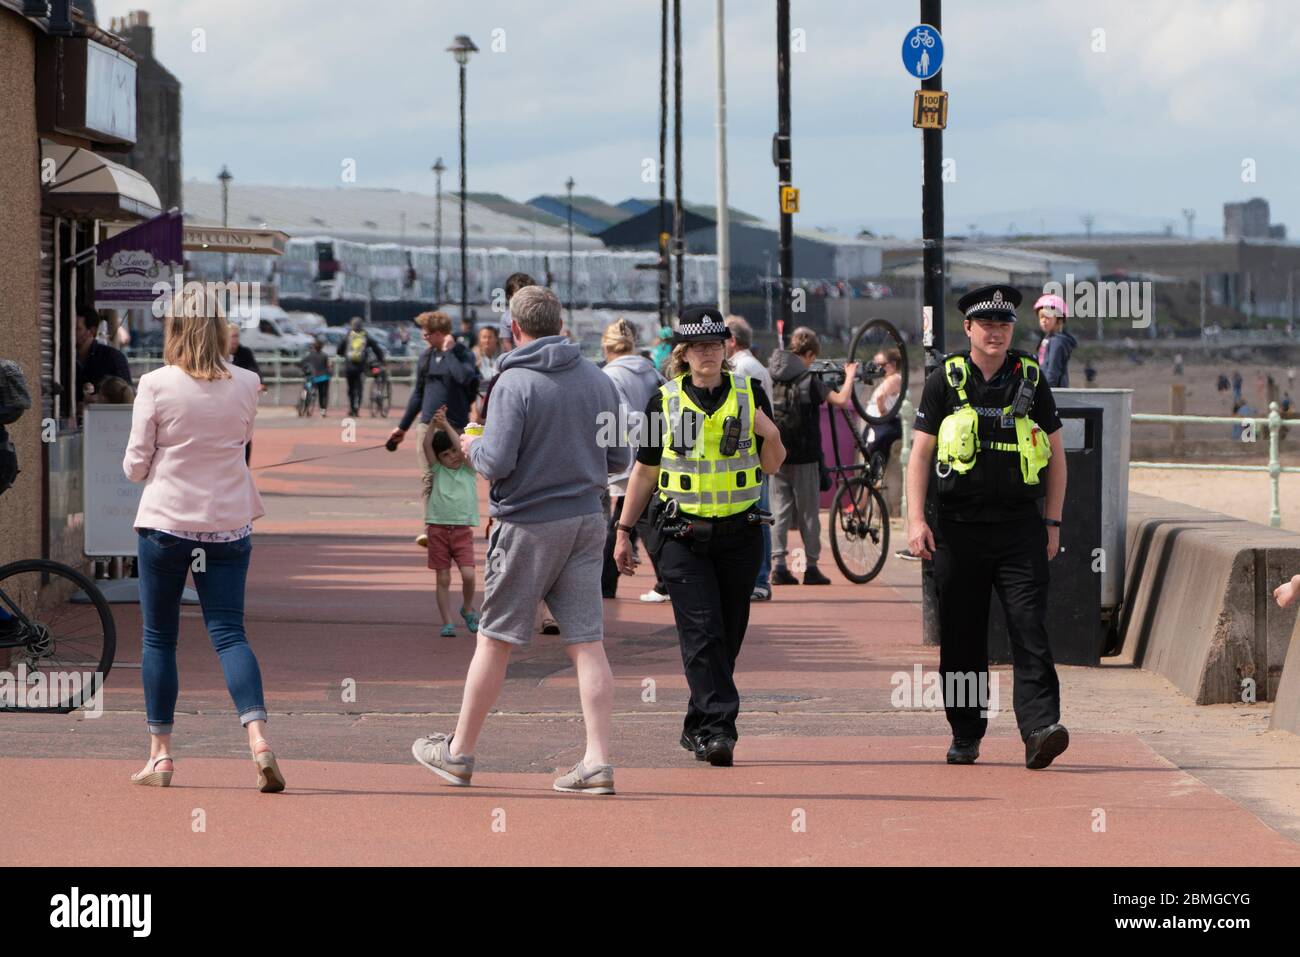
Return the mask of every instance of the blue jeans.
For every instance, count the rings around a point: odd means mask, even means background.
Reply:
[[[771,550],[771,526],[765,523],[762,527],[763,553],[756,580],[755,587],[762,587],[770,590]],[[759,507],[765,511],[770,510],[769,497],[769,479],[765,474],[762,479],[762,488],[759,503]]]
[[[192,572],[209,638],[220,659],[227,687],[243,724],[267,719],[259,666],[244,634],[244,592],[251,551],[251,536],[232,542],[200,542],[181,538],[156,530],[139,530],[138,535],[138,567],[143,625],[142,677],[149,730],[151,734],[171,734],[179,686],[176,659],[182,592],[197,549],[202,549],[205,570]]]

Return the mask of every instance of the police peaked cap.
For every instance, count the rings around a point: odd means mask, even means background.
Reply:
[[[967,320],[994,320],[1014,323],[1016,321],[1015,310],[1022,300],[1022,295],[1015,287],[1005,284],[995,284],[978,288],[969,292],[958,301],[958,308]]]
[[[731,330],[726,326],[723,316],[715,307],[694,307],[683,311],[680,316],[680,321],[674,331],[672,344],[712,341],[720,341],[732,338]]]

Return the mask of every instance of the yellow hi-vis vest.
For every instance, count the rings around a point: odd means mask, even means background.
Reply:
[[[978,432],[978,415],[969,402],[965,389],[968,373],[966,358],[959,354],[944,359],[944,377],[955,390],[960,403],[959,407],[942,421],[937,438],[936,451],[936,470],[942,479],[955,472],[959,475],[969,472],[974,466],[982,444]],[[1027,415],[1014,417],[1016,442],[989,441],[984,447],[997,452],[1018,453],[1021,479],[1027,485],[1038,485],[1040,471],[1050,461],[1051,449],[1047,436]],[[1041,376],[1038,362],[1026,356],[1020,356],[1021,375],[1037,387]],[[1013,407],[1007,406],[1001,411],[1004,417],[1011,417]]]
[[[665,436],[659,475],[659,497],[665,501],[676,501],[681,511],[704,518],[718,518],[742,513],[758,502],[761,491],[761,472],[754,429],[754,399],[749,377],[724,372],[730,377],[731,385],[725,401],[712,415],[708,415],[693,402],[683,387],[685,374],[661,386],[662,415],[670,433]],[[733,415],[740,422],[740,440],[735,454],[725,456],[719,451],[724,437],[723,422]],[[685,415],[692,412],[689,423]]]

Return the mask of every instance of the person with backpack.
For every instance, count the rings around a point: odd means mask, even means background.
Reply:
[[[351,322],[349,331],[340,342],[337,355],[345,359],[344,371],[348,389],[349,415],[353,417],[358,416],[364,397],[364,376],[368,363],[368,355],[373,354],[375,361],[381,363],[385,361],[384,352],[377,342],[363,329],[363,320],[359,317],[354,317]]]
[[[800,584],[787,566],[787,537],[791,528],[797,526],[800,531],[806,563],[802,583],[806,585],[825,585],[831,582],[817,567],[820,551],[820,504],[822,457],[821,408],[824,403],[840,408],[850,402],[858,363],[846,363],[844,385],[833,392],[822,377],[811,373],[809,367],[820,353],[820,343],[815,331],[800,326],[791,334],[790,349],[777,349],[769,360],[768,369],[772,379],[774,417],[787,452],[785,460],[779,471],[770,476],[770,496],[774,515],[771,585]]]

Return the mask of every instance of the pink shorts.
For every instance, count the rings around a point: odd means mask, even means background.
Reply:
[[[453,563],[459,567],[474,565],[473,528],[466,526],[426,525],[426,532],[428,539],[428,568],[435,570],[449,570]]]

